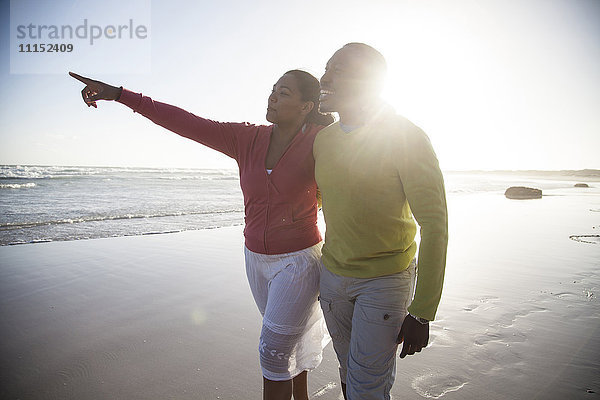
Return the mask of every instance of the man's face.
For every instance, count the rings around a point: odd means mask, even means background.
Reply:
[[[325,113],[338,112],[355,108],[364,104],[365,98],[369,92],[368,83],[364,78],[362,64],[361,66],[360,52],[349,46],[340,49],[331,57],[327,63],[324,75],[321,77],[320,84],[321,90],[319,111]]]

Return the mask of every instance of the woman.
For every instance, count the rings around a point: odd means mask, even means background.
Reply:
[[[254,298],[263,318],[259,349],[260,362],[263,375],[264,399],[304,399],[308,399],[307,386],[307,371],[316,368],[321,362],[326,332],[317,298],[319,282],[321,237],[317,225],[317,189],[314,176],[313,142],[318,130],[334,121],[331,117],[318,113],[319,81],[311,75],[301,70],[293,70],[285,73],[275,84],[269,97],[266,118],[273,125],[259,126],[241,123],[221,123],[198,117],[177,107],[154,101],[149,97],[71,73],[69,74],[86,85],[82,92],[84,102],[89,106],[97,107],[97,100],[116,100],[158,124],[180,135],[201,143],[234,158],[238,163],[245,208],[245,258],[247,275]]]

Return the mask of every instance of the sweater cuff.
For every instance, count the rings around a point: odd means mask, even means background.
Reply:
[[[142,94],[133,92],[123,88],[122,92],[117,102],[121,103],[131,108],[135,113],[138,109],[141,104],[142,98]]]

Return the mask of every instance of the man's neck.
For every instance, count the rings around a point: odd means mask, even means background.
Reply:
[[[364,125],[367,119],[365,115],[361,114],[363,113],[359,111],[354,112],[351,111],[347,112],[339,112],[340,119],[340,123],[344,126],[351,127],[358,127]]]
[[[342,110],[339,110],[340,123],[347,127],[359,127],[363,125],[375,115],[378,109],[381,102],[377,100],[375,100]]]

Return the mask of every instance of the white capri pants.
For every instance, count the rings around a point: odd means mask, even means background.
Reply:
[[[310,247],[296,252],[274,255],[259,254],[245,248],[246,273],[253,296],[263,319],[259,348],[260,363],[263,375],[267,379],[274,381],[290,380],[304,371],[315,369],[322,360],[322,350],[330,340],[318,299],[321,265],[320,261],[322,242]]]

